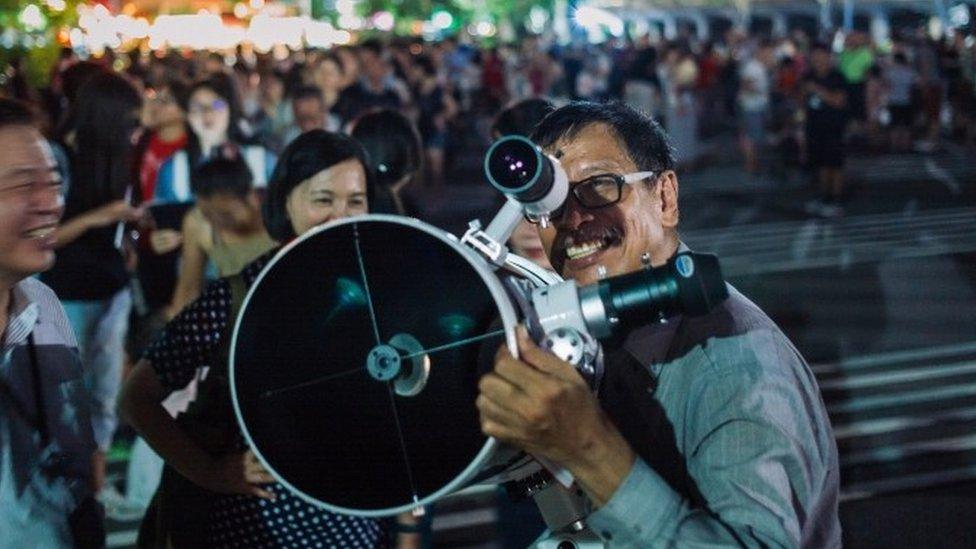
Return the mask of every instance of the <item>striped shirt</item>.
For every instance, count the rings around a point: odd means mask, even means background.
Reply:
[[[73,545],[67,519],[80,501],[91,494],[90,471],[91,456],[95,448],[91,426],[89,404],[82,382],[82,371],[75,338],[56,295],[40,281],[29,277],[13,287],[8,324],[0,353],[0,534],[2,547],[69,547]],[[34,340],[44,404],[44,410],[37,409],[28,337],[32,334]],[[43,448],[38,428],[38,413],[44,413],[50,440]]]

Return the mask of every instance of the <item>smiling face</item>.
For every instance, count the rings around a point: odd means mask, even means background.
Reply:
[[[60,176],[56,169],[56,163],[48,145],[37,131],[27,126],[9,126],[0,130],[0,279],[5,284],[12,284],[35,273],[49,269],[54,263],[54,240],[52,234],[57,226],[63,211]]]
[[[625,185],[619,203],[596,209],[586,209],[571,195],[567,200],[562,215],[546,229],[540,229],[540,237],[552,265],[565,279],[573,278],[582,286],[599,281],[599,266],[605,267],[607,277],[633,272],[642,267],[641,258],[646,252],[655,266],[665,263],[678,247],[676,229],[678,221],[678,183],[673,170],[654,175],[656,182],[643,181]],[[641,171],[629,156],[621,142],[613,137],[613,130],[605,124],[595,123],[584,128],[571,138],[562,138],[546,151],[560,159],[572,186],[577,182],[601,174],[623,175]]]
[[[295,235],[300,235],[314,227],[337,219],[368,213],[366,186],[367,182],[365,170],[358,159],[350,158],[318,173],[295,187],[287,196],[285,207]]]

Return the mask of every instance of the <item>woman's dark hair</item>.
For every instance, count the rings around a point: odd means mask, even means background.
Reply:
[[[491,129],[492,133],[500,136],[519,135],[528,137],[543,119],[554,110],[554,106],[550,101],[540,98],[533,98],[520,101],[506,108],[498,114],[494,121]]]
[[[102,73],[94,76],[79,90],[73,113],[74,158],[68,204],[70,208],[76,207],[84,211],[123,197],[127,189],[132,183],[133,142],[132,137],[139,124],[138,111],[141,105],[141,97],[132,85],[122,77],[112,73]]]
[[[638,170],[659,172],[673,169],[675,162],[674,153],[667,134],[654,119],[622,103],[617,102],[599,103],[581,101],[571,103],[554,111],[543,119],[531,136],[532,141],[544,148],[550,147],[563,138],[571,139],[584,129],[594,124],[604,124],[610,128],[612,134],[624,148]]]
[[[27,103],[17,100],[4,98],[0,97],[0,130],[10,126],[26,126],[30,127],[34,126],[36,120],[33,112]]]
[[[366,175],[366,191],[368,200],[373,202],[375,195],[375,178],[365,150],[357,141],[346,135],[319,130],[311,130],[295,138],[285,149],[279,158],[268,185],[267,195],[263,207],[264,222],[270,236],[280,242],[285,242],[297,236],[294,231],[287,213],[286,206],[288,196],[300,184],[319,173],[349,159],[356,159],[361,163]]]
[[[194,195],[198,197],[208,198],[216,194],[228,194],[243,199],[249,195],[253,188],[253,175],[245,160],[239,155],[229,156],[218,156],[201,164],[195,171],[191,180],[191,189]]]
[[[413,174],[421,169],[423,159],[421,138],[418,131],[412,122],[399,112],[388,109],[380,109],[367,112],[353,121],[351,136],[363,146],[368,155],[370,166],[375,173],[377,183],[384,187],[388,187],[405,177]]]

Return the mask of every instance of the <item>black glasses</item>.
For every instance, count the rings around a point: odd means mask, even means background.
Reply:
[[[571,185],[570,193],[580,205],[588,209],[597,209],[617,203],[622,199],[624,185],[635,183],[656,176],[654,171],[642,171],[623,175],[615,174],[598,174]],[[559,219],[565,211],[565,203],[550,214],[550,219]],[[535,224],[539,222],[537,218],[530,216],[525,216],[529,222]]]

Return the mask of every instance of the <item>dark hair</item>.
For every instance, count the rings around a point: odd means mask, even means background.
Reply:
[[[382,42],[377,38],[370,38],[361,43],[359,46],[360,49],[370,51],[378,57],[382,57],[384,51],[384,47]]]
[[[820,51],[825,52],[829,54],[833,52],[830,47],[826,42],[817,41],[810,45],[810,54],[816,51]]]
[[[673,169],[675,164],[674,152],[667,134],[656,120],[620,102],[600,103],[579,101],[571,103],[555,110],[543,119],[532,134],[531,139],[541,147],[546,148],[551,146],[561,139],[572,139],[584,129],[594,124],[604,124],[610,128],[611,133],[625,149],[629,157],[636,165],[638,170],[659,172]]]
[[[0,97],[0,130],[9,126],[33,126],[35,122],[35,117],[28,104],[21,101],[10,99]]]
[[[423,71],[426,76],[435,76],[437,72],[436,68],[430,56],[425,54],[423,54],[418,56],[414,59],[414,63]]]
[[[74,148],[74,158],[68,204],[69,208],[78,207],[81,212],[123,197],[131,183],[133,152],[132,136],[139,123],[137,112],[141,105],[141,96],[125,78],[112,73],[102,73],[93,77],[79,90],[73,114]]]
[[[298,136],[284,150],[278,160],[269,182],[266,199],[263,205],[263,218],[269,235],[280,242],[288,241],[296,236],[286,211],[287,198],[293,190],[302,183],[322,171],[350,159],[357,159],[363,167],[366,175],[366,192],[368,201],[374,200],[375,190],[374,175],[369,163],[366,151],[357,141],[346,135],[319,130],[312,130]]]
[[[177,78],[169,78],[158,87],[160,90],[164,89],[168,90],[173,97],[176,103],[184,113],[188,111],[190,93],[190,87],[184,80]]]
[[[543,119],[555,109],[554,105],[550,101],[540,98],[531,98],[520,101],[509,106],[497,115],[492,125],[491,132],[500,136],[519,135],[528,137]]]
[[[305,85],[307,86],[302,86],[295,90],[292,97],[292,101],[296,102],[300,100],[311,99],[315,99],[324,105],[324,100],[322,96],[322,92],[318,87]]]
[[[92,61],[84,61],[74,64],[67,68],[61,73],[62,89],[62,93],[68,102],[69,106],[73,104],[77,97],[78,93],[83,86],[87,82],[96,75],[108,72],[103,66]]]
[[[370,165],[375,174],[378,183],[384,187],[388,187],[403,178],[420,170],[423,158],[421,137],[414,124],[402,114],[390,109],[380,109],[367,112],[353,121],[351,136],[363,146],[368,155]]]
[[[207,198],[219,193],[232,195],[242,199],[247,197],[253,188],[253,174],[244,159],[239,154],[230,156],[218,156],[205,162],[196,168],[191,179],[191,191],[198,197]]]

